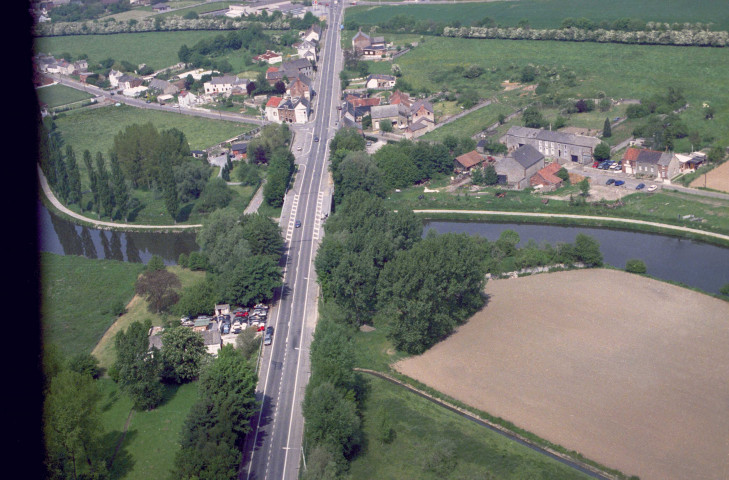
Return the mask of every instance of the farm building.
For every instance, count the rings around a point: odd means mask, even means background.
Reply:
[[[545,157],[557,160],[561,164],[572,162],[579,163],[584,165],[592,163],[594,148],[601,143],[599,138],[518,126],[514,126],[509,129],[506,135],[506,142],[507,148],[511,152],[525,145],[530,145]]]
[[[624,173],[640,175],[648,177],[653,177],[668,181],[679,173],[680,160],[671,152],[663,152],[646,149],[641,149],[630,147],[626,151],[623,157],[623,163],[622,167]]]
[[[529,186],[531,177],[544,167],[544,155],[531,145],[524,145],[509,153],[507,156],[500,159],[496,162],[495,167],[497,174],[505,176],[507,184],[521,190]]]

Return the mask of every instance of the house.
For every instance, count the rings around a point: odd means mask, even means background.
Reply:
[[[392,127],[398,127],[406,122],[404,120],[400,115],[400,111],[397,105],[377,105],[371,107],[372,128],[374,133],[381,130],[381,124],[385,122],[389,123]]]
[[[88,64],[87,60],[83,59],[73,62],[74,68],[75,66],[75,71],[86,71],[88,68]]]
[[[203,338],[204,343],[208,353],[214,356],[217,356],[219,351],[222,346],[222,343],[220,331],[217,328],[213,329],[207,330],[200,332]]]
[[[123,75],[117,78],[117,88],[124,90],[139,87],[145,82],[140,78],[134,77],[129,75]]]
[[[366,82],[366,89],[374,89],[381,90],[394,88],[396,81],[396,77],[391,75],[377,74],[372,74],[367,77]]]
[[[372,107],[380,105],[380,97],[368,98],[363,98],[352,95],[347,95],[346,100],[346,110],[345,115],[349,116],[352,121],[357,122],[361,122],[361,118],[369,114]]]
[[[157,13],[159,13],[166,12],[171,10],[171,8],[169,4],[163,3],[158,3],[153,6],[153,10]]]
[[[480,139],[477,144],[476,149],[479,153],[485,153],[485,147],[487,144],[488,143],[486,139]]]
[[[236,86],[246,87],[249,82],[248,80],[239,78],[236,76],[227,75],[219,77],[214,77],[208,82],[204,82],[204,88],[205,94],[209,94],[213,95],[230,93],[231,90]]]
[[[361,55],[364,49],[371,45],[371,40],[370,36],[362,32],[360,28],[357,34],[353,37],[352,42],[352,49],[356,54]]]
[[[259,62],[263,61],[269,64],[281,63],[283,60],[282,54],[268,50],[263,54],[252,57],[253,62]]]
[[[278,114],[278,108],[283,99],[284,98],[272,96],[268,101],[265,106],[266,118],[269,121],[274,122],[281,123]]]
[[[314,52],[314,59],[316,59],[316,53],[315,55],[316,46],[314,43],[306,40],[304,40],[291,45],[297,49],[297,53],[300,58],[304,58],[304,57],[307,52]]]
[[[544,167],[544,155],[531,145],[526,144],[518,148],[509,153],[509,155],[498,160],[495,165],[497,175],[502,175],[506,177],[506,182],[511,186],[517,189],[522,189],[529,186],[531,177]]]
[[[435,124],[434,111],[432,104],[426,100],[419,100],[412,104],[410,109],[411,121],[414,123],[421,119],[426,119]]]
[[[230,314],[230,305],[228,304],[216,304],[214,309],[216,317],[217,316],[226,315]]]
[[[212,325],[212,321],[210,317],[199,317],[194,320],[193,331],[199,332],[203,332],[209,329]]]
[[[303,74],[309,76],[313,75],[313,68],[311,63],[309,60],[300,58],[292,61],[283,62],[280,68],[289,79],[294,78],[300,74]]]
[[[579,163],[584,165],[592,163],[594,148],[602,142],[598,138],[519,126],[514,126],[509,129],[505,137],[506,148],[511,152],[525,145],[531,145],[546,157],[556,160],[563,164],[569,162]]]
[[[370,46],[375,47],[386,47],[386,45],[385,40],[383,36],[378,36],[376,37],[372,37],[371,40]]]
[[[321,26],[314,24],[304,33],[303,40],[319,43],[321,38]]]
[[[178,96],[178,105],[181,107],[190,108],[196,105],[200,102],[199,98],[190,91],[185,90],[181,92]]]
[[[408,94],[404,93],[399,90],[395,90],[389,99],[389,104],[401,104],[405,106],[410,109],[412,102]]]
[[[174,100],[174,95],[168,94],[157,95],[157,101],[160,105],[164,105]]]
[[[191,155],[195,158],[203,158],[206,156],[206,152],[201,150],[191,150]]]
[[[563,167],[557,162],[553,162],[538,171],[530,180],[530,185],[533,187],[541,186],[542,191],[553,191],[562,186],[563,182],[561,178],[556,176],[556,173]]]
[[[433,121],[423,118],[422,118],[417,121],[408,125],[403,131],[405,138],[410,139],[418,137],[434,129],[435,125]]]
[[[314,50],[309,50],[298,56],[302,59],[306,60],[310,62],[316,62],[317,58],[316,54]]]
[[[141,85],[137,86],[123,89],[122,93],[124,96],[131,97],[137,97],[148,90],[148,87]]]
[[[646,149],[638,149],[633,147],[629,147],[624,154],[622,168],[624,173],[644,176],[658,178],[664,181],[668,181],[679,173],[680,163],[677,157],[671,152],[663,152]]]
[[[679,163],[679,171],[683,173],[687,173],[695,171],[701,164],[705,162],[706,158],[705,154],[701,152],[693,152],[689,155],[681,154],[675,154],[676,157]]]
[[[300,98],[294,102],[295,123],[306,123],[308,120],[310,108],[310,104],[308,99],[304,98]]]
[[[459,173],[464,172],[470,171],[474,167],[482,163],[484,159],[475,149],[471,151],[456,157],[455,161],[454,170]]]
[[[231,152],[234,160],[243,160],[247,158],[247,143],[239,143],[231,145]],[[230,310],[228,306],[228,313],[225,313],[222,315],[229,314]],[[216,304],[216,311],[218,306]]]
[[[202,68],[198,68],[193,70],[181,73],[177,77],[183,80],[190,76],[195,80],[201,80],[204,75],[211,75],[213,70],[203,70]]]
[[[291,98],[283,98],[278,107],[278,113],[279,123],[296,123],[296,116],[294,108],[294,104]]]
[[[361,53],[363,59],[381,59],[387,57],[388,53],[386,47],[382,46],[371,46],[362,48],[362,55]]]
[[[163,94],[172,95],[179,93],[178,87],[174,85],[167,81],[159,79],[152,79],[149,84],[148,87],[153,90],[157,90]]]
[[[275,82],[282,81],[285,75],[284,72],[277,67],[269,67],[266,72],[266,79],[269,85],[275,85]]]
[[[304,75],[298,75],[294,81],[290,83],[288,87],[286,92],[289,96],[294,97],[300,97],[309,100],[311,99],[311,91],[312,93],[311,84],[311,79]]]

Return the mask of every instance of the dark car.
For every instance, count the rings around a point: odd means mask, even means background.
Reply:
[[[644,188],[645,188],[645,184],[644,183],[640,183],[636,186],[636,190],[640,190]]]
[[[266,333],[272,335],[274,331],[274,327],[270,326],[268,326],[265,331]]]
[[[297,220],[295,223],[295,227],[297,228],[301,227],[301,221]]]
[[[615,186],[620,186],[626,183],[622,180],[616,180],[614,183]]]
[[[615,180],[611,178],[606,181],[606,185],[611,185],[616,182],[615,181]]]
[[[319,142],[319,137],[317,136],[314,137],[314,142]]]

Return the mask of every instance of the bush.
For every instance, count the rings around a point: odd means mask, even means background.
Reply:
[[[184,253],[181,253],[178,259],[178,265],[184,268],[187,268],[188,266],[188,255]]]
[[[157,271],[165,269],[164,261],[161,257],[157,255],[153,255],[146,267],[146,270],[149,272]]]
[[[101,372],[100,371],[98,359],[89,353],[79,353],[70,359],[68,365],[70,370],[83,375],[89,375],[95,379],[99,377]]]
[[[723,285],[720,290],[720,293],[725,296],[729,296],[729,283],[728,283],[724,285]]]
[[[636,259],[631,259],[626,262],[625,270],[630,273],[636,273],[641,274],[646,273],[647,269],[645,264],[643,261]]]

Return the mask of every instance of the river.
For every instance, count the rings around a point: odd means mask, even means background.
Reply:
[[[718,293],[722,286],[729,283],[729,249],[687,239],[654,234],[599,228],[537,224],[491,223],[483,222],[443,221],[431,221],[425,223],[424,233],[431,229],[439,233],[464,233],[484,237],[491,241],[497,240],[501,232],[508,229],[516,231],[520,237],[522,246],[531,239],[540,244],[549,243],[554,245],[559,242],[573,243],[578,233],[584,233],[593,237],[599,242],[605,263],[618,268],[624,268],[628,259],[641,259],[646,265],[648,274],[660,279],[678,282],[712,293]],[[614,294],[618,295],[620,288],[617,284]]]

